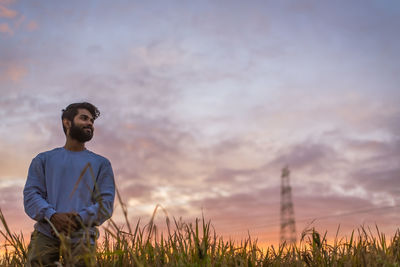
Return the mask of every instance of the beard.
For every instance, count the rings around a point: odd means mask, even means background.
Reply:
[[[89,141],[92,139],[94,130],[90,127],[85,127],[81,128],[75,125],[73,121],[72,122],[71,127],[69,133],[70,137],[82,143]],[[92,130],[89,132],[88,132],[84,129],[88,128]]]

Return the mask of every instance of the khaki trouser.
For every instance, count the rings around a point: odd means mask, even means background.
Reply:
[[[64,247],[60,248],[60,241],[49,237],[35,230],[32,234],[30,243],[28,247],[27,266],[33,266],[31,267],[42,266],[57,266],[57,264],[60,260],[60,255],[64,258],[64,262],[63,266],[95,266],[95,245],[88,245],[83,242],[71,245],[70,247]]]

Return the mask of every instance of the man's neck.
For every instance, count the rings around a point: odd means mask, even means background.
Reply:
[[[77,141],[77,140],[69,138],[68,137],[64,146],[65,149],[76,152],[85,150],[85,144]]]

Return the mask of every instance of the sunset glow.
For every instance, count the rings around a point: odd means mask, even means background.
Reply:
[[[315,227],[333,238],[340,224],[340,234],[344,236],[361,225],[375,227],[390,235],[398,228],[400,216],[400,34],[400,2],[394,0],[382,1],[67,1],[34,1],[0,0],[0,206],[13,231],[25,233],[28,240],[34,223],[23,211],[22,192],[30,162],[40,152],[63,146],[65,139],[61,124],[61,110],[72,102],[89,101],[99,108],[101,115],[95,122],[94,139],[86,145],[88,149],[110,159],[114,170],[116,185],[127,208],[132,226],[139,220],[145,225],[157,204],[163,205],[169,216],[190,222],[203,216],[213,224],[217,234],[239,240],[250,235],[263,244],[275,244],[279,241],[280,213],[280,178],[282,168],[288,163],[290,170],[297,236],[307,227]],[[117,200],[113,219],[123,225],[124,219]],[[162,226],[165,216],[161,211],[156,221]]]

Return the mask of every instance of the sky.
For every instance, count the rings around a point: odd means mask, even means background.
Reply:
[[[340,228],[339,235],[344,236],[361,226],[377,227],[390,236],[398,228],[400,205],[400,49],[400,3],[396,0],[371,1],[205,1],[40,1],[0,0],[0,207],[12,230],[30,235],[34,222],[24,213],[22,192],[31,160],[39,153],[64,145],[65,138],[61,125],[61,110],[71,103],[85,101],[94,103],[102,114],[95,122],[95,137],[86,145],[89,150],[107,157],[112,162],[116,185],[127,208],[131,224],[148,221],[158,203],[170,216],[188,222],[203,216],[212,223],[218,235],[238,241],[250,235],[261,243],[272,244],[279,242],[281,169],[289,165],[297,237],[305,229],[313,227],[333,237]],[[116,201],[113,219],[122,225],[124,221],[120,204]],[[161,227],[165,222],[165,212],[158,212],[156,221]]]

